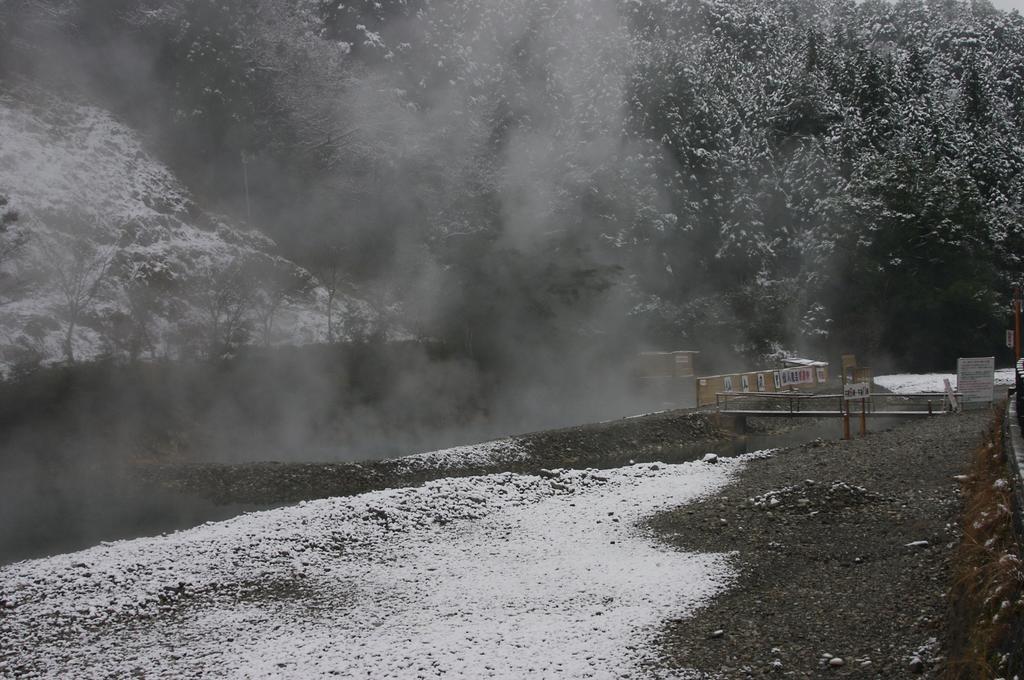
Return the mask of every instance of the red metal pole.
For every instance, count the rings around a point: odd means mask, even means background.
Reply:
[[[1017,368],[1017,363],[1021,358],[1021,286],[1014,286],[1014,368]]]

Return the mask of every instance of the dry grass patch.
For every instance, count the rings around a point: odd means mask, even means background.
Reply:
[[[990,428],[973,457],[969,471],[963,482],[965,502],[961,542],[953,557],[953,583],[950,594],[950,655],[943,677],[947,680],[963,680],[1011,678],[1024,672],[1024,567],[1020,540],[1013,522],[1013,493],[1002,437],[1003,413],[997,410]]]

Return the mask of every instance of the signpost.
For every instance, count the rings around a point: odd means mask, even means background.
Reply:
[[[1021,325],[1022,297],[1020,285],[1015,285],[1013,288],[1014,297],[1013,298],[1014,326],[1014,349],[1015,363],[1021,359],[1021,334],[1022,330]]]
[[[848,383],[843,386],[843,393],[845,406],[844,413],[844,439],[850,439],[850,427],[849,423],[850,409],[850,402],[860,399],[861,403],[860,426],[860,436],[866,436],[866,401],[870,396],[870,383]]]
[[[849,401],[870,397],[870,383],[847,383],[843,388],[844,400]]]
[[[675,374],[678,377],[688,377],[694,375],[692,357],[692,353],[688,352],[674,352]]]
[[[961,395],[961,404],[965,409],[986,407],[992,405],[994,394],[994,357],[980,357],[976,358],[958,358],[957,381],[957,390]]]

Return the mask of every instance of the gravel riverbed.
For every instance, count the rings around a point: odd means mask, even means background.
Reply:
[[[260,462],[233,464],[197,463],[142,466],[133,471],[140,484],[194,495],[218,504],[240,503],[275,505],[420,484],[436,479],[506,472],[533,473],[546,468],[614,468],[634,462],[681,462],[698,459],[707,451],[731,447],[732,435],[716,426],[713,415],[705,412],[671,411],[527,434],[492,442],[390,459],[359,462],[314,462],[298,463]]]
[[[950,582],[950,559],[959,536],[960,488],[956,476],[962,474],[992,415],[986,411],[917,421],[851,441],[816,441],[750,462],[731,485],[706,500],[657,515],[648,524],[665,540],[685,550],[733,552],[741,573],[736,584],[691,618],[670,621],[658,632],[662,671],[694,667],[711,677],[844,677],[885,678],[938,677],[944,657],[946,595]]]

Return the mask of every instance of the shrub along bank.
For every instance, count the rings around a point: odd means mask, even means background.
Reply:
[[[1007,460],[1008,443],[1003,438],[1003,412],[998,410],[992,424],[973,456],[970,469],[963,479],[965,498],[961,541],[954,555],[953,580],[950,595],[949,660],[944,677],[948,680],[971,680],[979,678],[1017,677],[1024,672],[1024,566],[1021,537],[1014,522],[1013,479]]]

